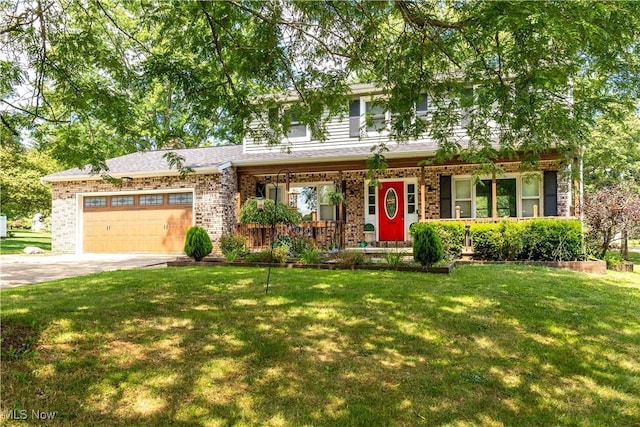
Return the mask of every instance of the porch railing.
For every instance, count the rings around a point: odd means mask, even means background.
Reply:
[[[344,248],[344,225],[343,221],[304,221],[297,225],[291,225],[277,224],[274,229],[273,239],[271,234],[272,230],[271,225],[253,224],[237,224],[237,233],[244,238],[248,249],[257,250],[269,248],[271,242],[276,240],[280,237],[297,237],[309,240],[316,248]]]

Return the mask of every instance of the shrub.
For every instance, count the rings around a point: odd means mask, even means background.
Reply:
[[[504,221],[498,224],[473,224],[470,229],[473,245],[475,258],[489,260],[524,260],[547,261],[576,260],[581,256],[581,226],[579,220],[536,219],[520,223]]]
[[[582,246],[582,230],[580,220],[539,219],[528,221],[524,223],[523,232],[523,247],[521,259],[548,261],[561,261],[576,260],[581,256]]]
[[[197,261],[199,261],[212,252],[213,248],[211,240],[207,232],[201,227],[197,226],[193,226],[187,231],[184,248],[186,255]]]
[[[264,225],[272,225],[275,216],[275,223],[294,224],[299,224],[302,218],[300,213],[296,210],[292,210],[282,203],[278,203],[276,209],[275,201],[268,199],[264,201],[264,210],[260,211],[257,207],[257,199],[248,199],[243,205],[238,215],[239,222],[244,224],[249,223],[256,223]]]
[[[502,255],[502,250],[504,243],[503,236],[499,228],[498,224],[484,223],[478,223],[471,226],[470,230],[473,246],[474,258],[486,260],[503,260]]]
[[[220,240],[220,245],[222,253],[226,258],[230,253],[235,253],[236,257],[241,256],[246,253],[246,246],[245,241],[243,237],[239,235],[233,236],[222,236]]]
[[[429,266],[443,259],[444,253],[441,240],[433,225],[428,223],[420,223],[412,225],[411,229],[411,233],[413,237],[413,253],[415,261],[419,263],[423,266]]]
[[[289,257],[290,253],[289,247],[285,245],[281,245],[281,246],[276,247],[273,249],[272,260],[273,262],[278,263],[285,263]]]
[[[308,248],[312,247],[312,244],[309,239],[301,236],[294,235],[292,236],[279,236],[274,243],[274,248],[279,246],[286,245],[289,249],[291,257],[298,258],[303,251]]]
[[[320,254],[316,249],[310,248],[305,248],[300,255],[300,256],[302,263],[307,264],[318,264],[320,261]]]
[[[398,266],[403,264],[404,253],[396,251],[394,252],[387,252],[385,255],[385,259],[388,265],[391,266]]]
[[[339,263],[349,265],[360,265],[365,264],[366,260],[364,253],[355,251],[342,251],[337,254],[337,259]]]
[[[444,253],[444,258],[447,260],[459,259],[461,257],[464,237],[465,233],[465,225],[462,221],[448,222],[440,222],[432,223],[441,240]]]

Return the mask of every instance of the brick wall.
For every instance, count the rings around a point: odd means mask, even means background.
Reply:
[[[349,171],[342,173],[342,179],[346,181],[346,210],[345,241],[348,246],[357,246],[364,238],[363,228],[364,224],[365,201],[364,186],[366,171]],[[439,181],[441,175],[469,175],[480,172],[478,165],[448,165],[444,166],[429,166],[425,168],[425,188],[432,188],[426,195],[426,219],[440,218],[440,196]],[[256,182],[275,184],[276,176],[260,176],[242,175],[240,179],[240,200],[242,204],[249,198],[255,197]],[[331,182],[337,182],[339,175],[336,171],[326,173],[307,173],[297,174],[290,179],[290,185],[293,186],[298,183]],[[410,178],[420,178],[420,167],[391,169],[377,175],[379,179]],[[568,187],[568,179],[559,172],[558,177],[558,215],[563,216],[567,214]],[[555,161],[542,161],[539,166],[541,171],[560,169],[559,163]],[[520,165],[516,163],[506,163],[500,165],[506,174],[519,172]],[[420,198],[418,185],[416,200],[416,212],[421,213]]]

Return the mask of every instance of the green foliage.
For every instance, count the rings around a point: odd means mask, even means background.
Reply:
[[[313,247],[312,242],[308,239],[304,237],[296,235],[288,236],[279,236],[274,243],[274,248],[284,245],[288,247],[290,252],[290,256],[295,258],[299,257],[302,252],[308,248]]]
[[[400,252],[396,250],[395,252],[387,252],[385,255],[385,259],[388,265],[393,267],[401,265],[404,263],[404,253]]]
[[[318,250],[313,248],[305,248],[300,255],[300,258],[303,264],[316,264],[320,263],[321,259],[320,254]]]
[[[337,253],[336,259],[340,264],[351,265],[361,265],[366,263],[367,258],[363,252],[355,251],[341,251]]]
[[[479,259],[499,261],[510,260],[552,261],[575,260],[581,256],[582,235],[580,220],[536,219],[520,222],[504,221],[498,224],[488,223],[473,224],[470,231],[473,243],[474,257]]]
[[[296,210],[289,209],[284,203],[278,203],[276,208],[275,201],[268,199],[264,200],[264,210],[258,210],[256,199],[248,199],[243,205],[239,214],[239,222],[244,224],[255,223],[265,225],[272,225],[275,217],[275,223],[280,223],[294,225],[301,223],[301,214]]]
[[[272,258],[273,256],[273,262],[278,263],[285,263],[288,259],[290,255],[290,250],[288,246],[286,245],[282,245],[274,248]]]
[[[464,237],[465,233],[465,226],[464,222],[442,221],[444,222],[436,222],[432,224],[438,234],[442,243],[444,253],[444,257],[447,261],[461,258]]]
[[[2,213],[7,215],[8,219],[23,217],[32,217],[37,211],[49,216],[51,209],[51,190],[49,186],[41,183],[39,178],[62,169],[46,152],[39,152],[34,149],[25,149],[19,146],[2,144],[0,148],[0,189],[0,205],[2,209]]]
[[[411,232],[413,239],[413,252],[414,260],[424,266],[429,266],[442,260],[444,256],[444,252],[441,240],[433,225],[429,223],[418,223],[413,225]]]
[[[211,240],[206,230],[198,226],[192,226],[186,233],[184,249],[186,255],[197,261],[201,260],[212,252],[213,248]]]
[[[622,257],[618,254],[607,253],[605,256],[604,261],[606,261],[607,267],[607,269],[612,270],[619,265],[621,265],[626,262]]]
[[[234,253],[238,256],[242,256],[246,251],[246,244],[244,238],[240,235],[233,236],[222,236],[220,240],[220,246],[222,253],[226,256],[229,254]]]
[[[258,251],[252,252],[246,255],[245,258],[246,261],[254,263],[267,263],[271,261],[272,260],[271,251],[269,250],[261,250],[263,251]]]

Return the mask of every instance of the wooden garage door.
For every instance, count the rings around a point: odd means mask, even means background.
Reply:
[[[178,193],[176,194],[129,195],[119,196],[93,196],[84,198],[83,227],[83,249],[85,253],[116,253],[131,252],[154,253],[182,253],[186,231],[193,224],[192,213],[192,193]]]

